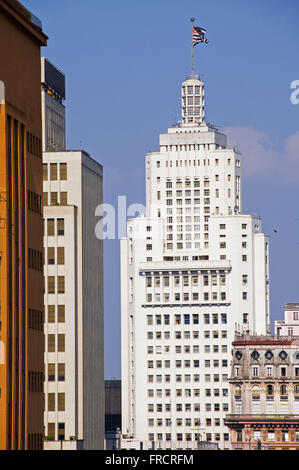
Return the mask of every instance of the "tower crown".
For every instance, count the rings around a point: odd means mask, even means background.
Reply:
[[[200,80],[200,76],[195,74],[191,74],[182,84],[182,124],[186,126],[198,125],[204,122],[204,83]]]

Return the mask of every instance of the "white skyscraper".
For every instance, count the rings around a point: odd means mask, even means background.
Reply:
[[[229,448],[229,433],[223,421],[230,408],[229,383],[231,352],[236,325],[263,335],[269,330],[269,269],[268,238],[261,231],[261,221],[258,217],[242,214],[241,177],[241,155],[237,150],[226,148],[226,136],[204,120],[204,86],[199,76],[192,74],[182,85],[182,122],[160,136],[160,151],[146,154],[146,216],[127,221],[127,238],[121,240],[121,303],[122,339],[122,448],[139,447],[141,441],[144,449],[152,448],[153,442],[156,448],[196,448],[198,439],[219,443],[219,448]]]
[[[45,402],[44,423],[46,440],[44,446],[46,450],[61,448],[66,449],[104,449],[105,394],[104,383],[104,317],[103,294],[103,242],[95,236],[95,211],[98,205],[103,204],[103,167],[83,151],[65,151],[65,110],[62,102],[65,95],[65,75],[43,57],[42,62],[42,111],[44,135],[43,148],[47,150],[43,152],[43,204],[44,226],[44,269],[45,283],[44,302],[45,322],[44,326],[45,338],[45,380],[44,384]]]

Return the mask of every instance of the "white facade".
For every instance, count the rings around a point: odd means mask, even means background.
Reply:
[[[284,320],[276,320],[274,323],[275,330],[275,334],[279,336],[299,336],[299,303],[287,303],[284,307]]]
[[[43,152],[44,176],[43,186],[44,196],[44,258],[45,292],[44,296],[45,314],[45,413],[44,417],[45,435],[55,440],[78,441],[84,449],[104,449],[104,345],[103,324],[104,320],[103,303],[103,243],[95,237],[95,209],[102,201],[103,182],[102,167],[83,151],[68,151],[66,152]],[[54,447],[52,441],[45,441],[45,449]]]
[[[260,218],[242,214],[241,175],[241,155],[234,149],[226,149],[226,136],[204,121],[204,86],[198,77],[193,76],[182,84],[182,123],[160,136],[160,152],[146,154],[146,216],[129,220],[127,226],[127,238],[121,240],[121,307],[122,329],[122,434],[128,438],[122,440],[122,447],[130,446],[129,442],[143,442],[144,448],[152,448],[152,442],[163,448],[196,448],[198,437],[218,443],[220,448],[229,448],[228,430],[224,426],[224,418],[230,407],[229,384],[231,349],[236,324],[264,335],[269,329],[269,284],[268,239],[261,231]],[[193,99],[192,110],[188,111],[188,101],[188,95]]]

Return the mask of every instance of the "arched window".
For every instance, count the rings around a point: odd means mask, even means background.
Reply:
[[[269,384],[266,387],[266,396],[269,397],[273,396],[274,394],[274,389],[273,385]]]
[[[259,400],[260,398],[260,387],[256,385],[251,388],[252,399],[255,400]]]
[[[299,384],[295,384],[294,387],[294,396],[297,398],[299,398]]]
[[[241,398],[241,388],[240,386],[236,386],[234,390],[234,395],[236,400],[240,400]]]
[[[287,386],[285,385],[281,385],[280,388],[280,396],[287,396]]]

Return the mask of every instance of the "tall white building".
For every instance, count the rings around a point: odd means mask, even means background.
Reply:
[[[65,76],[48,59],[42,58],[42,98],[43,142],[43,156],[43,203],[44,225],[44,265],[45,287],[44,299],[45,313],[45,380],[44,384],[45,402],[44,422],[46,439],[44,449],[86,449],[95,450],[104,448],[105,392],[104,383],[104,317],[103,294],[103,242],[95,235],[95,211],[98,205],[103,204],[103,170],[101,165],[94,160],[84,151],[65,151],[65,109],[63,103],[65,96]]]
[[[242,213],[241,156],[237,150],[227,148],[225,135],[204,120],[204,85],[198,75],[191,75],[182,85],[182,123],[160,135],[160,151],[146,154],[146,215],[127,221],[127,238],[121,240],[121,303],[122,339],[122,448],[139,447],[141,441],[144,449],[155,447],[170,448],[196,448],[198,439],[219,443],[219,448],[229,448],[229,433],[223,421],[230,408],[229,383],[231,352],[236,323],[243,329],[250,329],[258,334],[265,334],[269,329],[269,271],[268,238],[261,231],[261,219]]]
[[[72,441],[66,448],[103,449],[104,437],[104,390],[103,279],[103,244],[95,235],[95,208],[102,203],[102,166],[83,151],[68,151],[64,152],[44,152],[43,157],[44,179],[43,183],[44,219],[44,264],[45,286],[44,300],[45,310],[45,382],[44,386],[45,400],[45,412],[44,416],[45,434],[50,440],[45,441],[45,449],[52,449],[60,446],[57,441]]]

